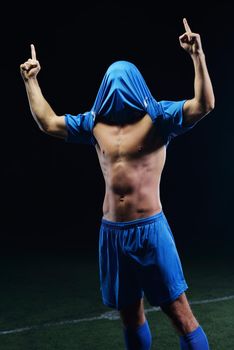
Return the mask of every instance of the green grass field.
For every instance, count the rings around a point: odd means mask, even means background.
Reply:
[[[99,318],[100,315],[113,311],[102,304],[99,287],[98,263],[96,254],[89,256],[63,255],[59,256],[39,255],[34,256],[2,257],[1,261],[0,316],[0,350],[97,350],[116,350],[124,349],[121,324],[117,317],[111,320]],[[192,302],[234,296],[234,264],[231,258],[218,258],[217,254],[208,258],[193,257],[182,259],[185,276],[189,286],[187,293],[188,299]],[[212,350],[219,350],[234,349],[234,298],[228,300],[192,304],[192,309],[208,335]],[[179,349],[178,338],[166,316],[160,311],[153,311],[149,304],[145,301],[146,310],[151,309],[147,314],[153,337],[153,344],[152,349],[163,350],[173,350]],[[12,329],[13,333],[2,333]],[[24,327],[31,327],[27,330],[23,330]],[[115,311],[113,315],[118,315]]]

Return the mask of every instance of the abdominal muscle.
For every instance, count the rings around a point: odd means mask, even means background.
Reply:
[[[134,124],[125,126],[116,126],[99,123],[94,127],[94,133],[97,143],[96,148],[105,183],[105,193],[103,205],[103,217],[108,220],[113,221],[129,221],[154,215],[162,210],[160,198],[160,180],[162,171],[165,161],[165,147],[157,140],[152,122],[149,116],[146,116]]]

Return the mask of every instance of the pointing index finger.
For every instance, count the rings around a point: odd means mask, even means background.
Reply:
[[[192,32],[189,26],[186,18],[183,18],[183,22],[185,29],[187,33],[191,33]]]
[[[31,58],[34,60],[36,60],[36,52],[35,48],[33,44],[29,45],[31,46]]]

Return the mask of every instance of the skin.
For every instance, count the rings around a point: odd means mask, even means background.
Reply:
[[[148,114],[134,123],[124,125],[110,125],[100,120],[96,124],[93,130],[94,135],[97,141],[96,148],[97,154],[105,181],[106,189],[103,204],[103,216],[107,219],[113,221],[128,221],[146,217],[158,213],[163,209],[160,199],[160,180],[166,158],[166,148],[163,144]],[[186,126],[201,120],[205,116],[214,108],[215,99],[199,34],[192,32],[185,17],[183,21],[185,33],[178,38],[181,46],[191,57],[194,68],[194,97],[185,101],[183,112],[184,118],[183,122]],[[20,71],[24,82],[32,115],[41,130],[49,135],[63,139],[67,137],[67,131],[64,116],[58,116],[51,107],[44,97],[41,90],[37,79],[37,75],[41,68],[36,56],[35,46],[31,44],[31,58],[20,66]],[[167,305],[161,305],[161,308],[170,319],[179,335],[183,335],[197,328],[198,322],[192,312],[184,292],[179,298]],[[145,322],[144,303],[143,299],[120,311],[121,318],[125,326],[135,328]]]

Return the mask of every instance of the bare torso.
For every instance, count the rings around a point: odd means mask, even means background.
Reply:
[[[150,117],[147,114],[135,123],[122,126],[116,125],[110,125],[100,122],[96,124],[93,130],[94,135],[97,141],[96,149],[105,182],[105,195],[103,205],[103,217],[111,221],[129,221],[150,216],[161,211],[162,207],[160,199],[160,180],[166,157],[166,147],[162,142],[158,135]]]

